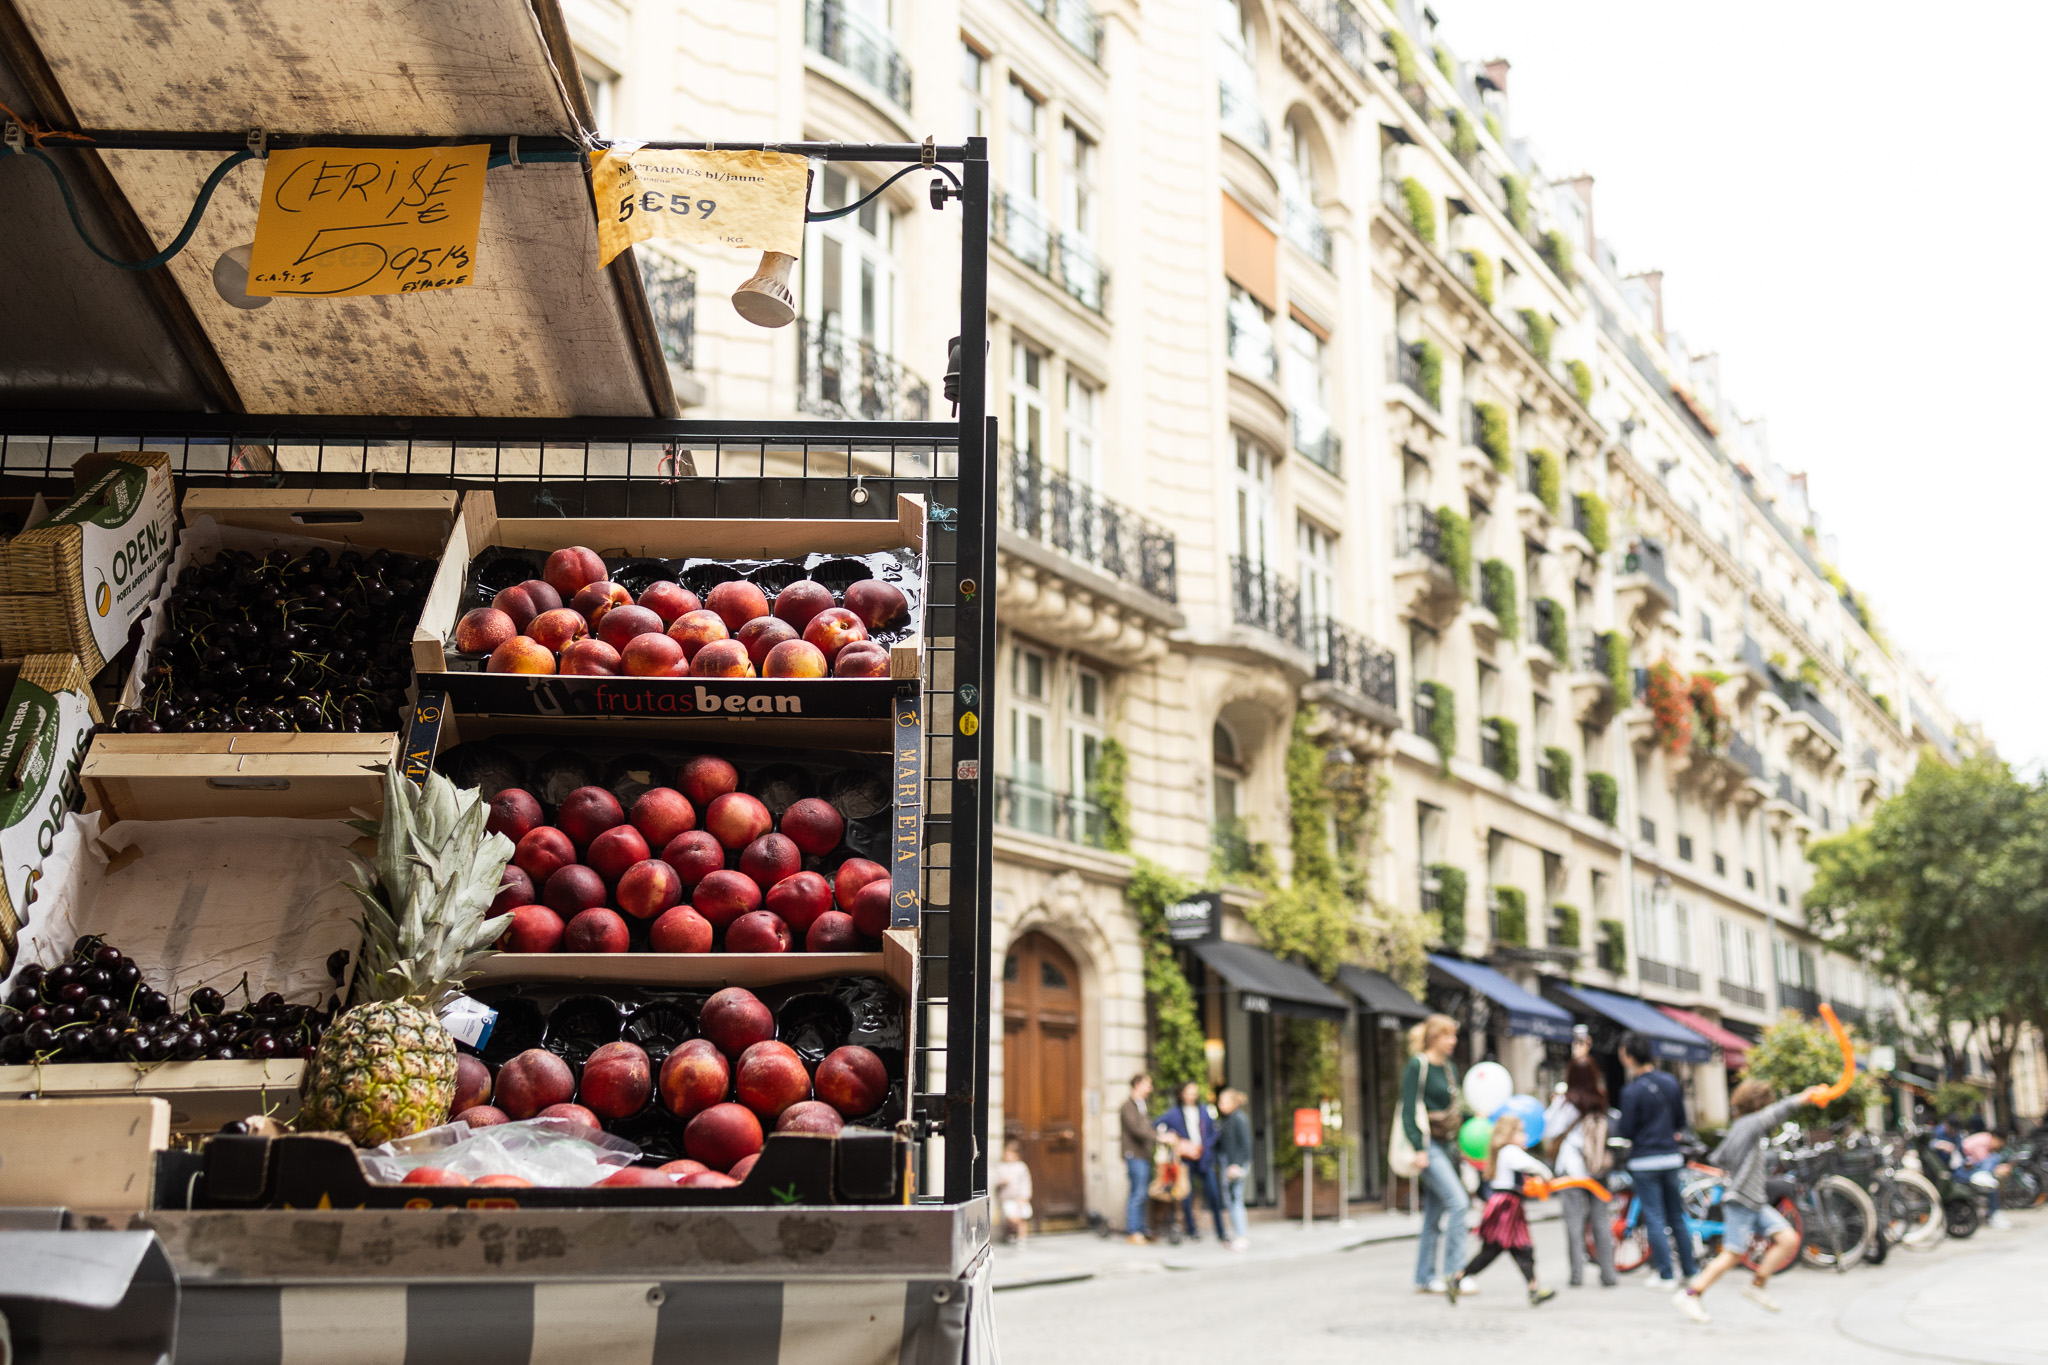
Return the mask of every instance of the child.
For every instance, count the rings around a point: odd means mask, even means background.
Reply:
[[[1023,1247],[1026,1241],[1029,1222],[1033,1215],[1031,1201],[1033,1192],[1031,1172],[1022,1158],[1020,1143],[1015,1139],[1007,1139],[1002,1150],[1002,1159],[994,1169],[992,1184],[1000,1215],[1002,1235]]]
[[[1680,1312],[1697,1323],[1710,1321],[1700,1299],[1716,1280],[1739,1261],[1755,1236],[1768,1236],[1771,1245],[1754,1276],[1741,1290],[1743,1296],[1772,1313],[1781,1309],[1765,1288],[1770,1275],[1788,1264],[1797,1251],[1799,1236],[1768,1201],[1763,1150],[1765,1138],[1802,1106],[1814,1102],[1822,1087],[1814,1087],[1779,1102],[1770,1083],[1753,1077],[1740,1083],[1731,1097],[1732,1122],[1710,1159],[1724,1171],[1722,1249],[1715,1259],[1673,1297]]]
[[[1504,1251],[1512,1257],[1527,1281],[1529,1302],[1533,1308],[1555,1297],[1557,1291],[1541,1289],[1536,1276],[1532,1245],[1523,1207],[1522,1182],[1526,1174],[1545,1180],[1553,1178],[1549,1169],[1520,1146],[1525,1133],[1518,1118],[1504,1114],[1495,1120],[1483,1176],[1490,1192],[1478,1229],[1483,1248],[1462,1272],[1447,1278],[1445,1292],[1449,1303],[1456,1305],[1464,1280],[1481,1272]]]

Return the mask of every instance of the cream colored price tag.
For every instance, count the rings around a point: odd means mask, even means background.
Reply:
[[[591,153],[593,192],[597,213],[601,265],[608,265],[619,252],[638,242],[657,237],[799,256],[802,249],[807,183],[807,162],[802,156],[770,151],[691,151],[642,149],[626,153],[616,149]]]
[[[273,152],[267,159],[247,291],[252,296],[363,296],[423,292],[472,284],[489,146],[477,145],[393,150],[318,148]]]

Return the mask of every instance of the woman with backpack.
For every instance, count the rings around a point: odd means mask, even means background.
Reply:
[[[1579,1177],[1602,1181],[1612,1168],[1607,1142],[1609,1134],[1609,1102],[1598,1066],[1589,1055],[1574,1055],[1567,1068],[1565,1092],[1546,1111],[1543,1131],[1552,1135],[1554,1167],[1559,1178]],[[1607,1206],[1582,1187],[1556,1191],[1565,1230],[1571,1287],[1580,1287],[1583,1281],[1588,1220],[1593,1228],[1595,1262],[1604,1288],[1617,1285],[1612,1228]]]

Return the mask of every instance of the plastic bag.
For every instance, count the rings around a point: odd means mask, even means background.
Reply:
[[[535,1186],[588,1187],[637,1161],[641,1148],[627,1140],[566,1119],[538,1118],[474,1129],[463,1123],[450,1123],[356,1153],[366,1177],[373,1182],[396,1184],[415,1168],[430,1166],[473,1180],[486,1175],[512,1175],[530,1180]]]

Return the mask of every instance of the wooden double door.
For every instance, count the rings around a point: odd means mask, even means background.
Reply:
[[[1004,963],[1004,1137],[1018,1141],[1033,1178],[1035,1215],[1040,1219],[1077,1219],[1085,1216],[1084,1157],[1082,1142],[1082,991],[1079,971],[1072,957],[1045,935],[1030,932],[1014,942]]]

